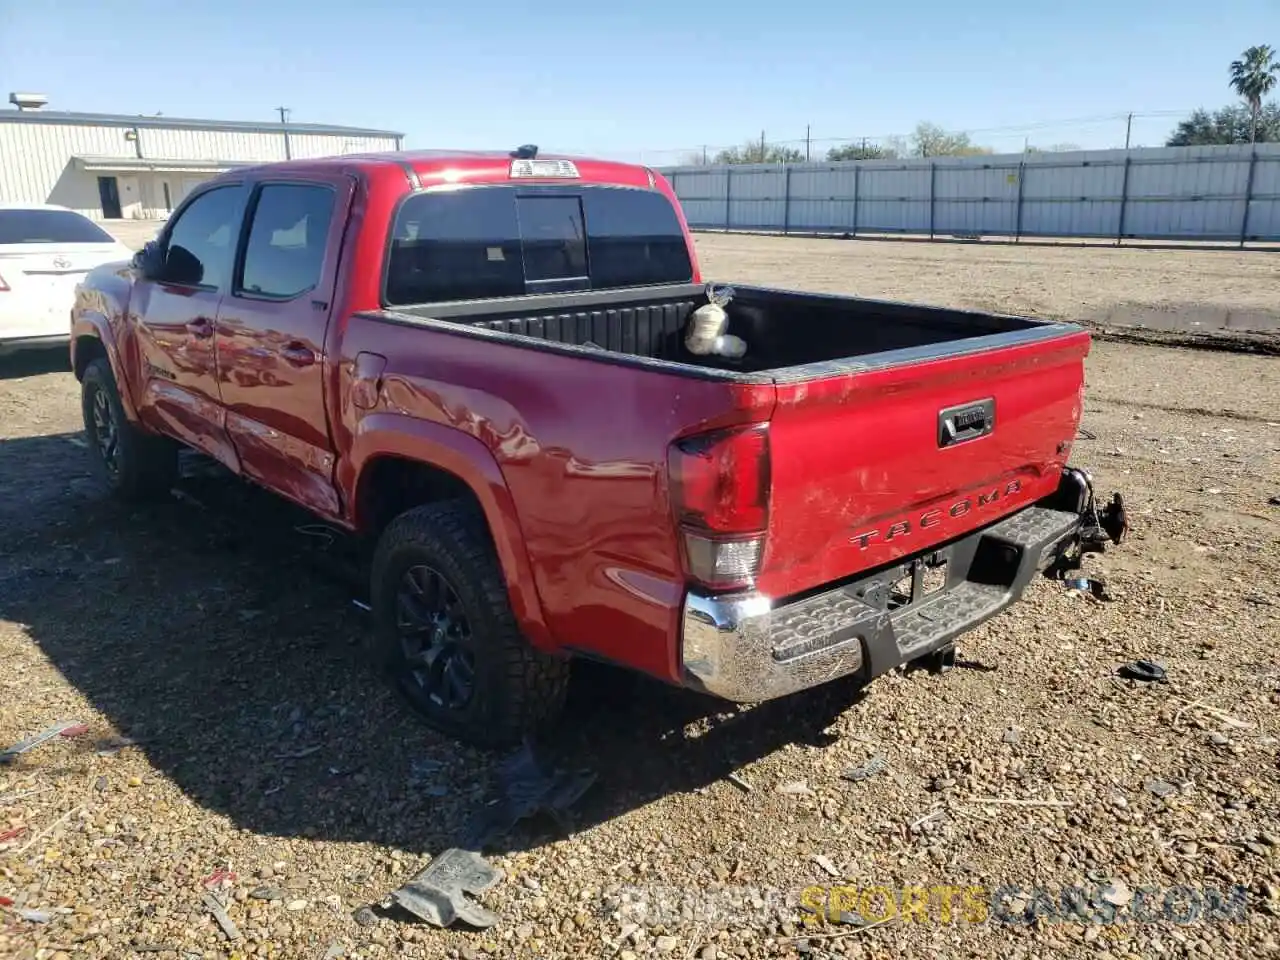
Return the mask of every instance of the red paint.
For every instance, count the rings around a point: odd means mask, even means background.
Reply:
[[[745,384],[683,376],[678,370],[614,365],[433,328],[392,325],[359,314],[378,309],[385,241],[396,205],[412,188],[405,164],[423,187],[508,182],[506,157],[397,154],[289,162],[227,173],[200,188],[283,180],[327,183],[340,193],[321,285],[300,301],[276,304],[137,281],[133,271],[100,269],[85,283],[72,321],[75,332],[103,340],[131,416],[148,429],[173,435],[217,457],[233,469],[349,529],[367,528],[360,492],[372,466],[388,456],[429,464],[454,474],[473,491],[489,525],[516,615],[529,640],[540,648],[586,650],[670,680],[678,679],[678,617],[688,583],[679,537],[668,465],[673,443],[700,433],[767,423],[768,466],[760,483],[724,488],[725,504],[706,486],[691,491],[715,522],[767,530],[758,588],[778,598],[805,591],[961,535],[1054,491],[1078,418],[1088,336],[1070,336],[1030,346],[791,383]],[[935,430],[939,408],[995,397],[997,431],[979,440],[939,450]],[[650,172],[641,166],[579,160],[583,182],[650,187]],[[677,204],[667,180],[655,174],[652,186]],[[210,319],[212,337],[192,322]],[[695,280],[701,279],[691,239]]]
[[[0,843],[13,839],[23,834],[26,830],[25,825],[0,833]],[[6,898],[1,899],[9,901],[3,905],[8,906],[12,905],[13,901]]]
[[[237,879],[237,873],[224,868],[220,868],[210,875],[202,880],[202,884],[206,889],[220,884],[225,881],[232,882]]]

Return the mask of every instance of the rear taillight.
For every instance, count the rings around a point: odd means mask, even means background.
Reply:
[[[750,584],[759,571],[763,557],[768,519],[770,475],[769,435],[766,424],[713,432],[681,440],[670,447],[668,466],[673,500],[688,575],[705,585],[718,589]]]

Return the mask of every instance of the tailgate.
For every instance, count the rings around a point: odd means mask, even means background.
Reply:
[[[1087,333],[1068,325],[1053,325],[1018,333],[1019,342],[912,362],[895,361],[893,353],[866,358],[867,363],[827,364],[805,377],[806,368],[796,368],[794,380],[778,374],[776,408],[770,422],[772,489],[767,545],[758,587],[774,598],[796,594],[935,546],[993,522],[1055,491],[1081,416],[1083,362],[1091,344]]]

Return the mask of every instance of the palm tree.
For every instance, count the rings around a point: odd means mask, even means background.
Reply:
[[[1280,66],[1272,47],[1264,44],[1250,47],[1243,52],[1241,59],[1233,61],[1230,65],[1231,86],[1239,96],[1245,100],[1251,110],[1251,143],[1256,140],[1257,124],[1263,98],[1275,87]]]

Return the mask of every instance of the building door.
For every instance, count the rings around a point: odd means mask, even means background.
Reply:
[[[122,213],[118,183],[115,176],[99,176],[97,180],[102,212],[105,219],[122,219]]]
[[[172,213],[173,207],[173,198],[171,185],[169,179],[161,179],[158,184],[159,190],[159,197],[161,209],[167,214]]]
[[[141,215],[141,195],[139,181],[136,176],[126,176],[118,178],[120,216],[129,219],[138,219]]]

